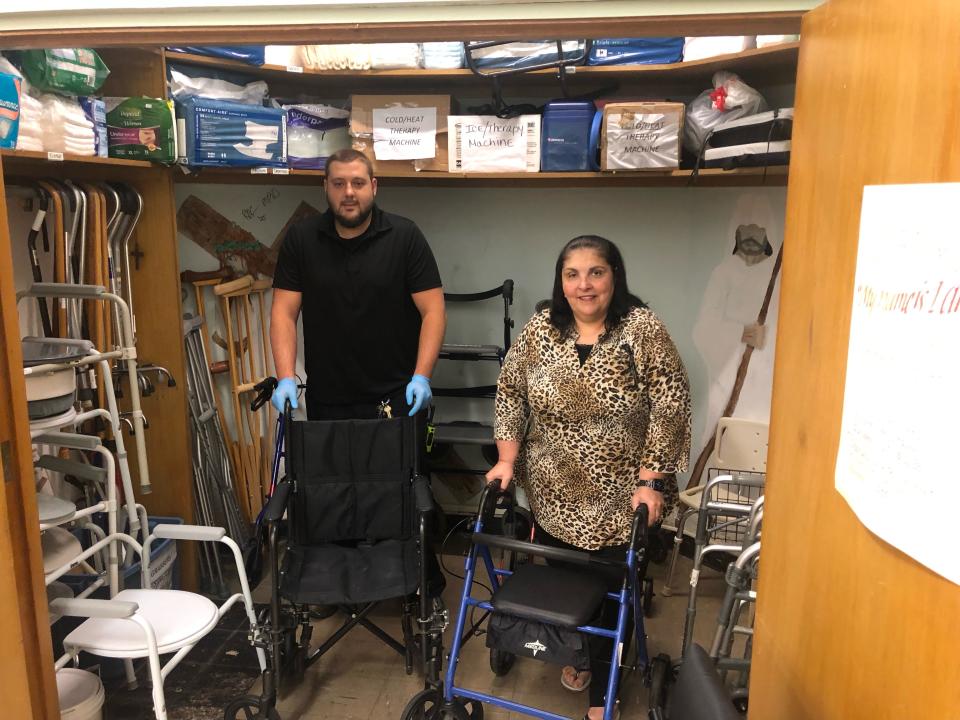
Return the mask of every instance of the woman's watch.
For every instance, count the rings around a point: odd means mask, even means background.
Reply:
[[[638,487],[648,487],[659,493],[663,493],[665,488],[665,483],[663,478],[655,478],[644,480],[642,479],[638,481]]]

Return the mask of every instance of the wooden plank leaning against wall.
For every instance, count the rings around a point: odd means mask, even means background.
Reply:
[[[960,4],[943,0],[832,0],[804,17],[786,220],[785,249],[773,397],[762,560],[749,715],[760,720],[894,718],[953,720],[960,717],[960,664],[955,661],[960,633],[960,589],[868,532],[834,488],[834,467],[839,439],[863,185],[960,181],[960,146],[956,139],[960,116],[956,90],[960,83],[960,59],[955,50],[960,33]],[[905,476],[901,520],[916,526],[917,533],[924,533],[924,510],[910,494],[911,479]],[[956,467],[944,467],[942,483],[956,483]],[[910,382],[905,378],[890,378],[891,383]]]
[[[39,524],[33,480],[31,446],[28,432],[27,407],[24,386],[17,376],[22,367],[9,232],[5,222],[0,224],[0,462],[4,492],[0,494],[0,634],[4,639],[4,650],[0,657],[0,695],[3,699],[3,716],[12,718],[40,720],[59,717],[45,589],[43,579]],[[0,217],[6,218],[3,176],[0,172]]]

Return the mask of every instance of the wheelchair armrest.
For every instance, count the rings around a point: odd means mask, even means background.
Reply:
[[[226,534],[224,528],[212,526],[185,525],[161,524],[154,527],[152,534],[156,538],[180,540],[186,540],[216,542],[220,541]]]
[[[266,505],[263,510],[263,520],[269,524],[279,522],[282,518],[287,506],[291,487],[289,480],[284,479],[277,484]]]
[[[132,617],[139,609],[138,604],[133,602],[114,600],[90,599],[59,598],[52,601],[49,606],[56,615],[93,618],[120,619]]]
[[[417,475],[413,481],[413,488],[416,507],[417,512],[422,515],[426,515],[435,511],[436,507],[428,479],[421,475]]]

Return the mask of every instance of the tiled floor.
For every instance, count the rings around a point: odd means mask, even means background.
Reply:
[[[398,720],[405,705],[422,687],[422,678],[405,674],[403,659],[362,628],[356,628],[326,655],[309,669],[302,684],[289,690],[282,699],[279,708],[283,720]],[[489,669],[488,653],[482,637],[470,641],[462,652],[457,674],[457,685],[494,694],[575,718],[582,717],[587,705],[586,694],[576,694],[563,689],[559,682],[560,667],[520,658],[507,676],[498,679]],[[687,598],[685,594],[666,597],[660,595],[665,567],[651,564],[650,571],[655,579],[655,614],[645,622],[650,656],[664,652],[675,658],[679,653]],[[711,570],[704,570],[697,607],[696,640],[708,647],[716,625],[716,616],[723,585],[720,574]],[[639,677],[627,677],[621,693],[622,720],[640,720],[646,717],[646,692]],[[461,582],[451,577],[445,598],[453,616],[459,601]],[[386,608],[376,619],[384,628],[399,637],[399,623],[396,615]],[[339,622],[335,618],[316,622],[313,639],[320,642]],[[485,718],[492,720],[521,719],[525,716],[485,706]],[[686,592],[684,578],[689,577],[690,561],[681,556],[675,580]],[[462,572],[462,557],[447,557],[447,568]],[[449,629],[445,637],[445,648],[450,644]]]

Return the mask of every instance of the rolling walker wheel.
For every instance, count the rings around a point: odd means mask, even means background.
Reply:
[[[251,696],[248,696],[237,700],[229,704],[224,711],[224,720],[281,720],[281,716],[275,708],[271,707],[263,708],[263,699]]]
[[[442,693],[438,690],[429,688],[420,692],[409,701],[401,716],[401,720],[482,720],[482,706],[478,703],[470,703],[473,708],[469,712],[457,699],[448,705],[444,703]],[[475,714],[477,707],[480,707],[479,714]]]
[[[661,653],[651,661],[649,673],[649,683],[648,706],[650,710],[661,709],[665,705],[667,688],[667,684],[671,670],[671,663],[668,655]]]
[[[652,578],[647,577],[643,579],[642,586],[642,606],[644,617],[651,617],[653,614],[653,602],[654,590]]]
[[[490,667],[492,671],[496,676],[501,677],[507,675],[515,663],[516,657],[514,654],[498,649],[491,648],[490,653]]]

